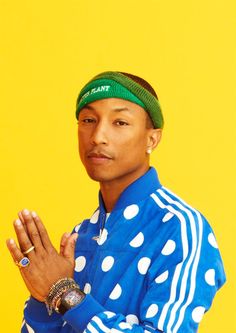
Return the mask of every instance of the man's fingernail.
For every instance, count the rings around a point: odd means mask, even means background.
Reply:
[[[32,217],[37,217],[37,213],[34,211],[31,212]]]
[[[17,226],[21,226],[22,225],[22,221],[21,223],[20,219],[16,219],[15,222],[16,227]]]
[[[29,210],[28,209],[24,209],[23,212],[25,215],[29,215]]]
[[[13,245],[15,243],[14,239],[10,239],[8,240],[9,244]]]

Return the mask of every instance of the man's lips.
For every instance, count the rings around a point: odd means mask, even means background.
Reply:
[[[112,156],[107,153],[101,152],[90,152],[87,154],[87,158],[91,161],[95,163],[102,163],[113,159]]]

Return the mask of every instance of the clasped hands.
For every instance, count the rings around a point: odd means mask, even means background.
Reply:
[[[74,251],[75,245],[78,235],[77,233],[72,234],[68,233],[63,234],[60,245],[60,250],[59,254],[50,241],[48,234],[41,220],[37,214],[26,209],[25,209],[18,213],[19,218],[13,222],[19,246],[16,243],[13,239],[7,239],[7,246],[16,264],[27,255],[31,263],[28,266],[20,268],[20,272],[27,288],[33,297],[42,302],[44,302],[49,292],[51,286],[57,281],[62,278],[69,277],[73,277],[74,267]]]

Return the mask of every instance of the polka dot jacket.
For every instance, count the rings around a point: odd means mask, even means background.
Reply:
[[[74,332],[97,333],[151,333],[155,332],[176,333],[190,333],[197,332],[198,325],[204,314],[210,307],[216,291],[225,283],[225,276],[222,262],[215,237],[211,228],[206,220],[200,213],[167,189],[160,185],[157,174],[154,168],[150,168],[148,172],[129,186],[121,195],[114,209],[110,214],[106,214],[101,196],[99,194],[99,206],[91,218],[76,226],[74,231],[79,233],[75,253],[75,279],[86,294],[84,301],[61,316],[55,313],[48,317],[45,305],[32,298],[26,303],[22,328],[22,333],[30,332],[70,333]]]

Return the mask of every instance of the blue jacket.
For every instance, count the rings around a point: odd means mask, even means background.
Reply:
[[[45,305],[31,297],[26,304],[22,329],[22,333],[70,333],[75,332],[96,333],[151,333],[155,332],[176,333],[192,333],[197,331],[199,323],[203,315],[210,307],[216,292],[225,282],[225,276],[221,258],[213,231],[204,217],[197,211],[161,185],[154,168],[150,168],[148,172],[125,189],[111,213],[106,214],[101,194],[99,194],[99,206],[91,218],[84,221],[73,230],[79,233],[75,251],[75,273],[74,277],[82,290],[87,294],[82,303],[67,312],[62,316],[58,314],[48,315]]]

